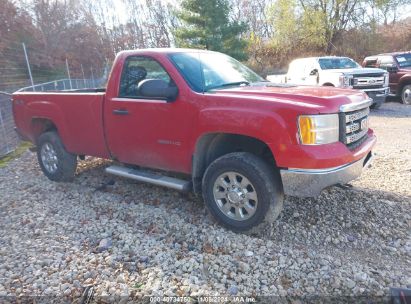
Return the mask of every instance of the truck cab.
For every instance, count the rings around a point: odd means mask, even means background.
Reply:
[[[379,108],[385,101],[386,97],[389,93],[388,80],[388,73],[382,69],[372,68],[363,68],[353,60],[347,57],[326,56],[328,57],[316,57],[295,59],[290,63],[288,72],[285,78],[287,83],[292,83],[302,85],[307,85],[330,86],[344,88],[349,88],[364,91],[373,101],[373,108]]]

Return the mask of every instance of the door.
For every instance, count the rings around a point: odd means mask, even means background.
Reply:
[[[140,166],[189,173],[191,168],[191,157],[189,153],[189,140],[194,114],[192,106],[181,93],[174,101],[169,102],[165,99],[141,96],[138,85],[145,79],[160,79],[167,82],[169,86],[175,86],[176,84],[160,63],[153,58],[145,56],[130,56],[125,61],[121,76],[118,96],[110,98],[106,101],[105,114],[107,141],[112,157],[124,163],[135,164]]]
[[[289,67],[289,69],[286,77],[287,81],[287,83],[299,85],[304,85],[305,83],[306,78],[304,72],[304,68],[307,62],[303,59],[297,59],[293,61],[292,61]]]
[[[319,67],[316,66],[315,61],[307,61],[305,66],[304,67],[304,78],[305,76],[304,82],[305,80],[304,84],[309,85],[315,86],[318,85],[319,81]]]

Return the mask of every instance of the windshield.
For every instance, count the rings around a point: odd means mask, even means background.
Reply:
[[[208,52],[188,52],[186,53],[179,53],[171,54],[170,57],[173,63],[183,76],[193,90],[197,92],[201,92],[233,86],[242,86],[257,82],[266,81],[250,69],[233,58],[220,53]]]
[[[397,60],[398,64],[401,68],[406,67],[411,67],[411,53],[407,53],[409,54],[404,54],[395,56],[396,60]]]
[[[337,57],[335,58],[321,58],[320,57],[319,62],[321,69],[325,70],[332,69],[343,69],[356,68],[360,67],[356,62],[349,58],[343,57]]]

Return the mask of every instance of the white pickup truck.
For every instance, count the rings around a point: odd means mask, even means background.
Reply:
[[[329,56],[327,57],[315,57],[295,59],[290,64],[287,74],[279,75],[268,75],[267,80],[277,83],[289,83],[301,85],[309,85],[330,86],[357,89],[365,92],[369,97],[373,99],[373,108],[378,108],[384,103],[386,98],[389,93],[388,73],[384,70],[375,68],[363,68],[353,60],[347,57],[341,57]]]

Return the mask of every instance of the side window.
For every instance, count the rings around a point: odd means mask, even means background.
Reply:
[[[168,86],[175,85],[171,78],[165,70],[157,61],[153,59],[148,57],[138,56],[133,56],[126,59],[123,69],[120,82],[120,90],[119,97],[141,97],[139,91],[138,86],[140,82],[146,79],[159,79],[163,80],[170,85]]]
[[[389,67],[395,66],[395,63],[392,57],[390,56],[383,56],[385,57],[381,57],[379,64],[379,68],[383,69],[387,69]]]
[[[375,68],[377,65],[377,59],[368,59],[370,60],[366,60],[365,63],[364,67],[366,67]]]
[[[315,68],[316,70],[315,63],[316,62],[311,61],[307,61],[306,65],[305,66],[304,76],[312,76],[311,73]],[[317,70],[318,72],[318,69]]]

